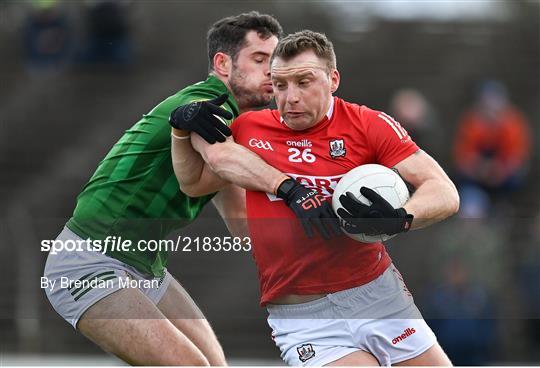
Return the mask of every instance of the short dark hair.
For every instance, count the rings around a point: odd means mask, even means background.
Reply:
[[[324,33],[315,32],[310,30],[303,30],[298,32],[288,35],[279,41],[272,55],[270,62],[271,62],[277,57],[288,60],[307,50],[311,50],[319,57],[327,61],[327,67],[329,71],[336,68],[336,58],[332,42],[328,39]]]
[[[244,46],[246,42],[245,37],[249,31],[256,31],[260,38],[265,40],[273,36],[280,38],[283,32],[282,28],[278,21],[273,16],[265,14],[261,14],[255,11],[250,12],[224,18],[214,23],[208,32],[207,37],[207,43],[209,63],[209,69],[213,71],[213,59],[216,53],[221,52],[228,54],[235,61],[239,52]]]

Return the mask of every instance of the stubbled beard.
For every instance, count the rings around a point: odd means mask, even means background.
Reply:
[[[267,106],[270,104],[272,97],[267,95],[267,96],[260,92],[256,91],[252,91],[248,89],[243,87],[243,85],[247,77],[238,72],[239,69],[233,68],[229,82],[230,87],[234,95],[236,101],[240,108],[258,108]]]

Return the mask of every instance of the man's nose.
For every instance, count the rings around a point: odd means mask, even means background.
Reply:
[[[288,90],[287,97],[287,102],[293,104],[298,103],[300,99],[300,97],[298,89],[294,87],[290,87]]]

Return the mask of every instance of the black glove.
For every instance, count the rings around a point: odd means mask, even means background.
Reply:
[[[340,196],[339,200],[343,208],[338,208],[337,213],[343,220],[342,225],[345,231],[352,234],[356,234],[363,233],[367,235],[379,235],[383,234],[392,235],[409,230],[414,217],[412,214],[408,214],[404,208],[400,208],[396,209],[375,191],[367,187],[362,187],[359,192],[365,197],[373,203],[370,206],[362,203],[350,192]]]
[[[286,179],[280,185],[277,190],[277,196],[285,200],[286,203],[300,220],[306,234],[309,238],[313,237],[312,227],[316,227],[325,239],[329,239],[330,235],[325,224],[336,235],[340,235],[341,231],[336,217],[332,210],[331,206],[327,200],[316,189],[309,189],[292,179]]]
[[[221,116],[226,119],[232,119],[233,115],[228,111],[220,107],[228,98],[228,94],[226,93],[212,100],[195,102],[180,106],[171,113],[169,120],[170,125],[174,128],[194,132],[198,134],[211,145],[217,142],[225,142],[225,137],[230,136],[232,133],[229,127],[221,122],[215,115]]]

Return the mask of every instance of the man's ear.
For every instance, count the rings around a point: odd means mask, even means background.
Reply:
[[[220,76],[227,78],[230,76],[232,68],[232,60],[230,56],[222,52],[218,52],[214,55],[213,62],[213,68],[215,73]]]
[[[331,94],[332,93],[336,92],[339,86],[340,80],[340,75],[337,69],[333,69],[330,73],[331,90]]]

